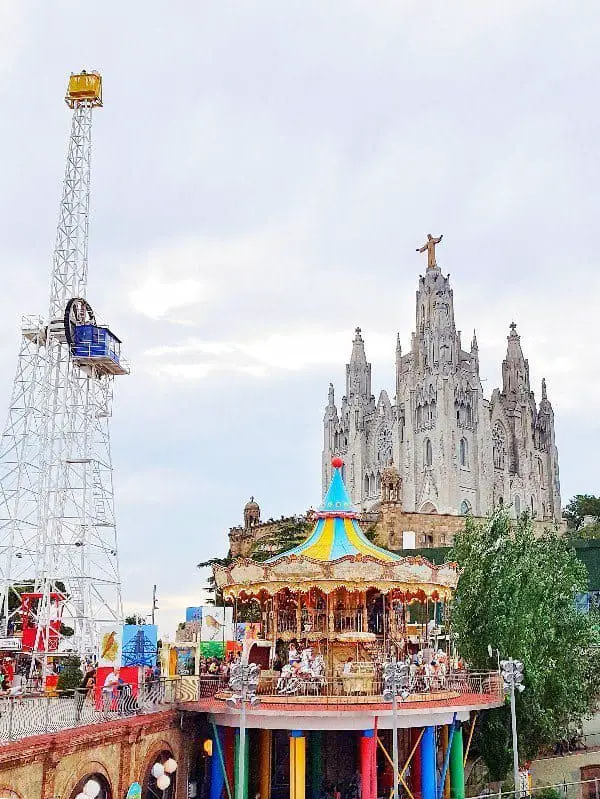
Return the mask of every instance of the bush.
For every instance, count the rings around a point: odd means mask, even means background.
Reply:
[[[64,662],[63,667],[58,677],[57,686],[57,691],[72,691],[81,686],[83,679],[83,675],[81,669],[81,661],[77,656],[67,658]]]
[[[531,796],[532,794],[532,799],[562,799],[561,794],[555,789],[550,787],[546,787],[539,790],[533,790]]]

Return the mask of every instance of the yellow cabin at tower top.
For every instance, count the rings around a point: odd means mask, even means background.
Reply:
[[[83,72],[70,75],[65,102],[73,109],[80,101],[87,100],[94,106],[102,106],[102,76],[97,72]]]

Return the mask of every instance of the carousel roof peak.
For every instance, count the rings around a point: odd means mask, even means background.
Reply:
[[[301,545],[270,559],[267,564],[288,556],[295,555],[319,561],[333,561],[348,556],[367,555],[378,560],[387,562],[400,560],[399,556],[375,545],[368,540],[358,524],[358,514],[351,501],[342,476],[343,461],[337,457],[332,460],[333,472],[331,482],[322,505],[317,514],[317,521],[310,536]]]

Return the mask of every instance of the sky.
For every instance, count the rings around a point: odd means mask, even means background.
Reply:
[[[396,332],[406,352],[414,326],[415,292],[426,262],[415,251],[429,233],[444,234],[437,261],[453,282],[457,326],[467,343],[476,328],[486,396],[499,384],[509,322],[516,321],[538,399],[543,376],[555,411],[563,502],[576,493],[600,493],[599,274],[594,232],[599,214],[600,118],[596,100],[600,58],[600,16],[595,1],[515,0],[433,3],[380,0],[269,0],[75,3],[3,0],[0,4],[0,275],[0,407],[7,407],[15,366],[21,314],[47,312],[51,258],[71,116],[63,100],[69,72],[95,68],[103,74],[104,108],[95,112],[89,259],[88,301],[122,339],[133,370],[116,384],[112,436],[121,567],[126,610],[149,613],[153,583],[158,584],[159,624],[168,632],[200,598],[205,580],[195,564],[227,550],[227,528],[238,523],[250,494],[259,500],[264,518],[302,512],[321,499],[322,418],[330,380],[340,398],[354,327],[360,324],[373,370],[373,391],[392,390]]]

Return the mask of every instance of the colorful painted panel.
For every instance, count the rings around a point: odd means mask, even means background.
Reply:
[[[197,621],[201,621],[202,617],[202,607],[199,606],[195,607],[186,607],[186,614],[185,618],[186,622]]]
[[[106,667],[121,666],[122,627],[119,623],[112,625],[105,625],[100,628],[99,635],[99,641],[98,664],[101,667]]]
[[[234,640],[233,619],[233,607],[202,606],[202,621],[200,638],[201,642],[224,642],[228,640]]]
[[[123,628],[122,651],[122,666],[147,666],[152,667],[156,665],[157,659],[157,625],[125,625]]]
[[[199,645],[199,650],[201,657],[207,658],[210,657],[216,657],[223,660],[225,653],[225,643],[214,641],[212,642],[201,642]]]

